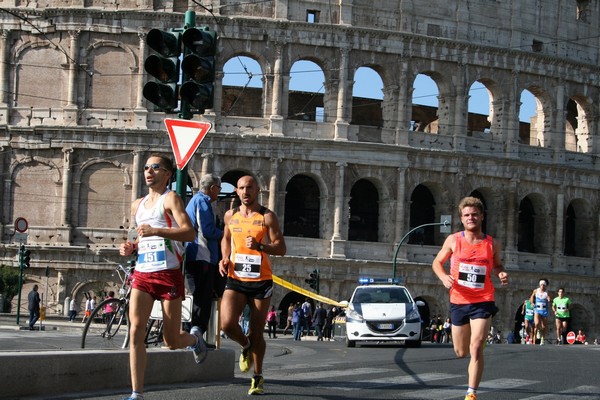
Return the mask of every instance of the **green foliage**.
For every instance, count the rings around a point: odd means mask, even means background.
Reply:
[[[19,274],[19,269],[10,266],[2,265],[0,267],[0,292],[11,298],[15,296],[18,292]]]
[[[5,303],[9,303],[12,299],[18,292],[19,276],[19,270],[20,269],[4,265],[0,265],[0,293],[4,294],[4,299]]]

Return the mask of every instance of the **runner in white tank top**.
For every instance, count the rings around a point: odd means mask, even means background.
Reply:
[[[184,252],[182,242],[158,236],[145,236],[139,238],[138,245],[138,257],[136,265],[136,271],[145,272],[154,272],[169,269],[179,269],[183,260],[182,256]],[[165,212],[164,205],[165,198],[171,190],[166,189],[155,204],[148,208],[146,204],[149,198],[149,195],[143,198],[139,204],[135,215],[136,225],[139,226],[147,224],[153,227],[166,228],[178,228],[179,226],[170,213]]]
[[[130,367],[132,390],[129,400],[143,399],[144,376],[147,358],[145,342],[146,327],[155,298],[161,300],[163,311],[163,336],[165,344],[170,350],[186,348],[193,350],[195,362],[200,363],[206,358],[206,347],[199,328],[193,327],[190,334],[181,330],[181,311],[184,292],[183,274],[180,268],[182,251],[181,242],[194,241],[196,233],[186,212],[183,201],[178,195],[167,188],[173,172],[173,164],[169,159],[161,155],[151,155],[144,166],[144,178],[149,191],[147,196],[134,202],[131,207],[131,216],[137,238],[135,242],[127,241],[120,246],[120,255],[129,256],[138,250],[138,263],[133,277],[129,309],[130,347]],[[176,368],[176,365],[165,365],[160,368]]]

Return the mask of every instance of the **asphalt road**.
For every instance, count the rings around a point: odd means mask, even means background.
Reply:
[[[363,399],[444,399],[448,400],[463,399],[467,380],[466,372],[468,359],[457,360],[450,345],[425,344],[420,349],[408,349],[401,346],[362,346],[352,349],[346,348],[343,342],[317,342],[313,340],[292,341],[290,336],[280,336],[276,339],[267,339],[268,346],[264,370],[266,396],[271,399]],[[486,367],[478,398],[485,400],[555,400],[600,400],[600,382],[597,371],[600,364],[600,346],[534,346],[501,344],[486,347]],[[246,398],[251,375],[238,372],[232,381],[203,384],[151,387],[146,388],[145,400],[215,399],[224,400]],[[77,348],[79,337],[77,330],[36,332],[0,330],[0,351],[14,346],[29,351],[37,347],[43,350]],[[60,397],[39,396],[34,399],[86,399],[91,400],[122,399],[129,391],[102,391],[102,377],[98,377],[98,386],[87,393],[66,394]],[[223,348],[239,349],[230,340],[223,340]]]

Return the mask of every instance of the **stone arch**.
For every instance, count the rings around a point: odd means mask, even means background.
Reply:
[[[555,147],[559,137],[552,137],[556,134],[552,128],[553,117],[551,111],[555,101],[549,92],[545,90],[542,84],[538,82],[533,82],[523,86],[519,93],[522,93],[522,90],[527,89],[530,93],[534,95],[537,106],[535,116],[531,118],[529,134],[527,137],[526,132],[520,132],[520,139],[521,143],[533,146],[544,147]],[[519,108],[520,110],[520,101]]]
[[[289,305],[298,303],[302,304],[305,300],[305,296],[297,292],[292,291],[288,291],[282,298],[278,305],[276,306],[279,311],[280,319],[280,324],[285,328]]]
[[[91,57],[93,51],[99,48],[104,47],[112,47],[119,48],[123,50],[127,53],[131,60],[131,65],[133,65],[133,72],[139,69],[138,59],[132,49],[126,46],[121,43],[116,41],[104,40],[100,40],[93,43],[86,48],[84,56],[84,59],[89,60]]]
[[[287,236],[292,236],[314,238],[321,238],[322,234],[320,225],[322,205],[320,199],[323,197],[319,189],[319,185],[312,176],[308,174],[298,173],[288,180],[285,187],[286,194],[285,198],[284,233]]]
[[[588,257],[592,257],[592,253],[594,237],[594,230],[593,213],[589,201],[581,198],[574,198],[566,207],[564,217],[564,245],[563,252],[565,256]]]
[[[30,227],[39,226],[50,226],[54,227],[60,225],[60,212],[62,201],[61,173],[59,168],[52,160],[37,156],[31,157],[17,157],[11,164],[10,169],[11,184],[9,185],[10,191],[10,200],[8,204],[13,205],[9,210],[9,221],[18,216],[28,216]],[[32,207],[32,204],[43,202],[45,212],[31,215],[31,210],[39,207]]]
[[[438,207],[435,192],[436,185],[431,183],[423,182],[414,187],[410,195],[410,208],[409,227],[411,230],[421,225],[436,222],[436,211]],[[427,226],[413,232],[408,239],[408,244],[435,245],[435,231],[433,226]]]
[[[566,108],[565,146],[565,150],[584,153],[590,153],[592,149],[591,143],[593,114],[591,101],[588,96],[580,95],[574,95],[567,101]]]
[[[587,308],[583,305],[579,303],[573,303],[570,310],[571,319],[568,327],[576,333],[580,328],[586,334],[589,341],[590,334],[595,326],[597,325],[593,314],[589,312]]]
[[[12,100],[15,107],[49,108],[65,106],[68,102],[65,82],[67,78],[68,66],[68,59],[66,51],[50,41],[41,40],[34,42],[28,41],[17,47],[14,54],[15,66],[12,78],[14,91],[12,95]]]
[[[74,181],[81,182],[81,178],[85,173],[86,170],[94,165],[102,163],[106,163],[111,164],[120,169],[122,174],[124,187],[131,187],[131,172],[127,166],[127,165],[118,161],[96,158],[92,158],[94,159],[89,159],[81,163],[80,167],[74,175]]]
[[[117,229],[121,229],[124,224],[123,218],[129,215],[129,209],[131,197],[128,192],[131,188],[130,176],[123,164],[115,160],[92,159],[84,162],[78,172],[75,180],[78,184],[78,192],[79,204],[88,204],[87,208],[79,207],[78,218],[77,222],[79,226]],[[119,176],[112,171],[114,167],[121,171],[123,183],[119,188],[114,178]],[[108,170],[107,174],[103,173]]]
[[[86,77],[86,84],[84,89],[85,107],[104,109],[130,109],[135,107],[137,84],[136,79],[131,79],[131,74],[138,72],[138,60],[131,49],[116,41],[100,40],[87,47],[84,58],[87,62],[88,73]]]
[[[350,188],[349,213],[348,236],[348,240],[355,240],[376,242],[379,238],[380,229],[379,222],[381,193],[376,184],[378,181],[371,178],[362,178],[355,181]]]
[[[263,57],[246,51],[238,51],[227,57],[222,54],[218,58],[226,60],[223,64],[223,70],[227,64],[232,62],[235,67],[232,73],[239,68],[240,72],[249,74],[248,81],[243,82],[241,79],[233,78],[239,84],[229,85],[224,83],[230,79],[226,73],[223,77],[223,92],[221,108],[224,115],[233,115],[253,117],[263,117],[266,92],[265,94],[265,75],[267,74],[266,61]],[[233,59],[237,57],[243,57],[250,60],[251,65],[247,66],[243,64],[239,65],[241,61]],[[260,76],[260,86],[256,85],[253,80],[256,74]],[[254,73],[255,66],[260,70]]]
[[[545,230],[545,223],[544,219],[547,218],[546,207],[546,202],[542,194],[534,193],[530,193],[522,198],[519,205],[519,212],[517,245],[518,251],[533,253],[543,253],[547,248],[548,243],[551,243]]]
[[[442,108],[446,106],[446,99],[450,94],[452,85],[449,85],[445,76],[438,72],[426,69],[416,73],[413,77],[413,84],[418,75],[422,74],[430,78],[435,83],[438,92],[437,99],[438,107],[430,107],[435,109],[429,110],[425,107],[413,107],[413,114],[411,118],[414,122],[412,130],[435,134],[441,133],[445,129],[447,130],[448,123],[447,116],[443,119],[439,116],[442,114]]]
[[[287,73],[288,80],[288,88],[287,111],[286,115],[287,119],[309,121],[322,122],[326,119],[325,98],[328,97],[325,73],[322,60],[310,56],[308,57],[299,57],[292,62]],[[291,89],[295,86],[294,75],[301,72],[314,75],[316,80],[317,71],[296,71],[295,69],[298,64],[303,62],[309,62],[315,65],[322,76],[321,86],[319,89],[311,88],[305,90]]]
[[[368,62],[357,64],[353,71],[353,75],[348,78],[352,85],[352,104],[350,124],[355,125],[373,126],[379,128],[383,127],[383,104],[386,99],[384,89],[386,86],[384,69],[379,65]],[[366,80],[368,80],[370,86],[376,87],[375,85],[381,84],[382,98],[357,96],[356,89]],[[370,71],[371,77],[361,77],[360,80],[357,76],[360,70]]]
[[[53,182],[58,185],[61,184],[62,176],[60,170],[56,164],[52,160],[45,157],[33,156],[35,157],[28,156],[24,156],[15,158],[11,163],[10,167],[10,171],[11,181],[14,182],[16,173],[18,169],[23,167],[29,163],[38,162],[42,164],[48,165],[53,173]]]
[[[488,111],[487,115],[481,115],[476,113],[469,107],[467,108],[468,112],[467,131],[471,136],[476,135],[483,135],[482,137],[486,139],[493,139],[493,131],[501,132],[501,114],[505,111],[502,106],[497,106],[501,97],[501,91],[500,87],[495,80],[486,77],[482,77],[473,81],[467,88],[467,92],[471,98],[471,90],[476,83],[481,84],[487,93],[488,101]]]

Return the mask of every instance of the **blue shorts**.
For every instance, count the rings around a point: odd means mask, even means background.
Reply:
[[[452,325],[459,326],[466,325],[473,319],[486,319],[494,316],[499,311],[494,302],[484,302],[469,304],[451,304],[450,309],[450,316]]]

